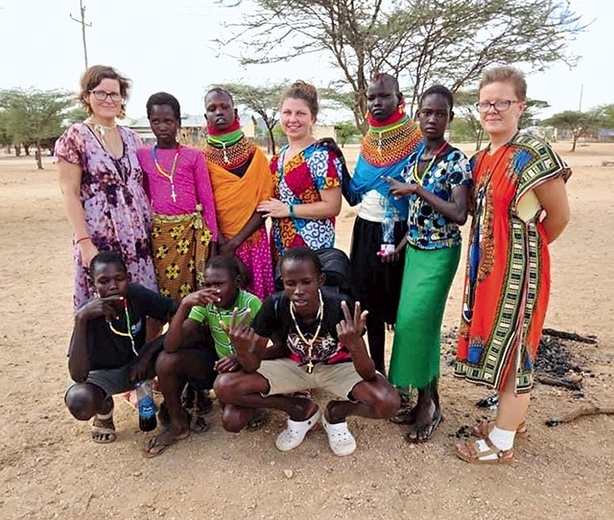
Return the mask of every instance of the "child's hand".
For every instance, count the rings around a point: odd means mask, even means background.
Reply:
[[[219,295],[221,291],[219,289],[211,287],[206,287],[195,292],[191,293],[183,298],[182,304],[189,307],[197,306],[195,305],[205,306],[209,303],[218,303],[222,300]]]
[[[230,354],[220,359],[215,363],[214,368],[218,373],[232,372],[236,371],[240,369],[240,365],[237,359],[237,354]]]
[[[344,343],[351,352],[356,349],[360,345],[364,345],[361,339],[362,334],[365,328],[368,311],[361,312],[360,302],[356,302],[355,305],[354,317],[351,316],[346,300],[341,302],[341,306],[345,319],[340,321],[336,326],[339,341]]]
[[[108,321],[120,319],[124,312],[124,297],[116,295],[103,298],[96,298],[91,300],[79,309],[76,313],[76,318],[82,318],[89,320],[101,317],[105,317]]]
[[[222,320],[219,321],[221,327],[227,334],[233,346],[237,352],[247,352],[251,348],[254,338],[255,333],[249,324],[249,318],[251,313],[251,309],[247,309],[241,321],[238,323],[238,314],[239,310],[236,306],[233,311],[231,320],[230,327]]]

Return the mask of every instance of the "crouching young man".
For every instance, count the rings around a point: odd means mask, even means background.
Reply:
[[[125,392],[134,388],[136,382],[153,377],[156,358],[163,348],[163,336],[149,343],[145,342],[147,316],[163,322],[168,321],[178,305],[172,299],[162,296],[138,284],[129,284],[125,263],[119,254],[105,250],[94,257],[90,265],[90,272],[98,295],[78,309],[75,314],[75,323],[69,349],[69,373],[74,382],[66,391],[65,402],[70,412],[76,419],[84,421],[94,417],[92,428],[92,441],[99,443],[109,443],[115,441],[117,436],[113,419],[113,395]]]
[[[334,455],[345,456],[355,452],[356,443],[345,422],[349,415],[385,419],[394,415],[400,405],[398,392],[375,369],[362,338],[367,312],[361,312],[359,303],[355,303],[353,318],[346,298],[323,286],[322,266],[318,254],[307,248],[300,247],[289,250],[282,259],[281,268],[284,291],[266,299],[250,327],[245,319],[240,321],[234,316],[228,332],[243,370],[219,375],[215,383],[215,391],[225,406],[222,417],[225,429],[238,432],[245,426],[257,408],[273,408],[288,413],[287,428],[277,436],[276,445],[280,451],[288,451],[300,446],[308,431],[321,419]],[[330,401],[323,412],[311,399],[293,394],[307,389],[322,389],[335,395],[338,399]],[[266,348],[271,338],[276,346]]]

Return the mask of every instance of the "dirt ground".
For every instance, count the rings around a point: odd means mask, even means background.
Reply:
[[[139,432],[137,413],[116,398],[117,443],[99,446],[90,441],[88,424],[74,420],[63,406],[63,394],[68,381],[66,350],[71,330],[71,271],[70,232],[62,207],[55,169],[47,157],[44,171],[36,171],[33,158],[0,157],[0,288],[2,312],[0,327],[0,519],[35,518],[165,518],[170,519],[387,518],[518,518],[528,515],[549,519],[611,519],[614,508],[614,452],[612,441],[614,417],[601,415],[548,429],[543,421],[583,403],[570,391],[537,384],[529,413],[530,439],[517,441],[515,465],[478,467],[461,462],[452,454],[456,431],[484,414],[474,403],[490,392],[452,377],[447,346],[442,355],[442,394],[445,419],[429,444],[416,446],[403,441],[404,429],[388,422],[351,418],[349,422],[358,444],[356,453],[343,459],[332,455],[321,426],[309,434],[304,444],[291,453],[280,453],[273,442],[283,425],[283,416],[275,414],[265,428],[257,432],[225,433],[220,425],[218,404],[210,416],[211,430],[173,446],[157,459],[145,459],[141,451],[149,435]],[[585,379],[586,400],[613,406],[614,300],[614,168],[600,166],[603,160],[614,160],[614,145],[591,144],[568,154],[569,142],[556,145],[575,171],[568,185],[573,216],[566,233],[552,246],[552,293],[546,327],[597,336],[600,344],[574,347],[595,375]],[[444,321],[444,332],[453,334],[459,318],[462,275],[460,268],[452,289]],[[346,207],[338,221],[339,246],[347,251],[354,212]]]

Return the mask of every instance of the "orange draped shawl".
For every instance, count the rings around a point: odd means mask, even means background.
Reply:
[[[244,175],[240,177],[207,159],[207,165],[210,174],[216,207],[217,218],[220,231],[227,240],[238,234],[251,217],[261,201],[267,200],[273,196],[273,181],[269,166],[268,160],[262,150],[256,146],[250,165]]]

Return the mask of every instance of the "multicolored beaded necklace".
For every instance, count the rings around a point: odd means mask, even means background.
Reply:
[[[157,156],[157,145],[152,146],[152,157],[155,164],[157,170],[161,175],[169,180],[171,187],[171,197],[174,203],[178,199],[175,190],[174,181],[174,177],[176,170],[177,163],[179,156],[181,147],[177,143],[177,149],[173,159],[170,173],[167,173],[161,166],[158,161]]]
[[[246,163],[253,156],[255,145],[251,141],[244,136],[243,132],[239,129],[238,131],[227,134],[217,135],[216,136],[208,135],[205,150],[205,154],[208,160],[224,168],[232,170],[238,168]],[[238,138],[234,135],[238,133]]]
[[[418,146],[421,136],[419,129],[411,121],[406,114],[401,120],[386,126],[377,127],[371,126],[363,138],[361,146],[361,154],[368,163],[379,167],[391,165],[396,163],[406,157]]]

